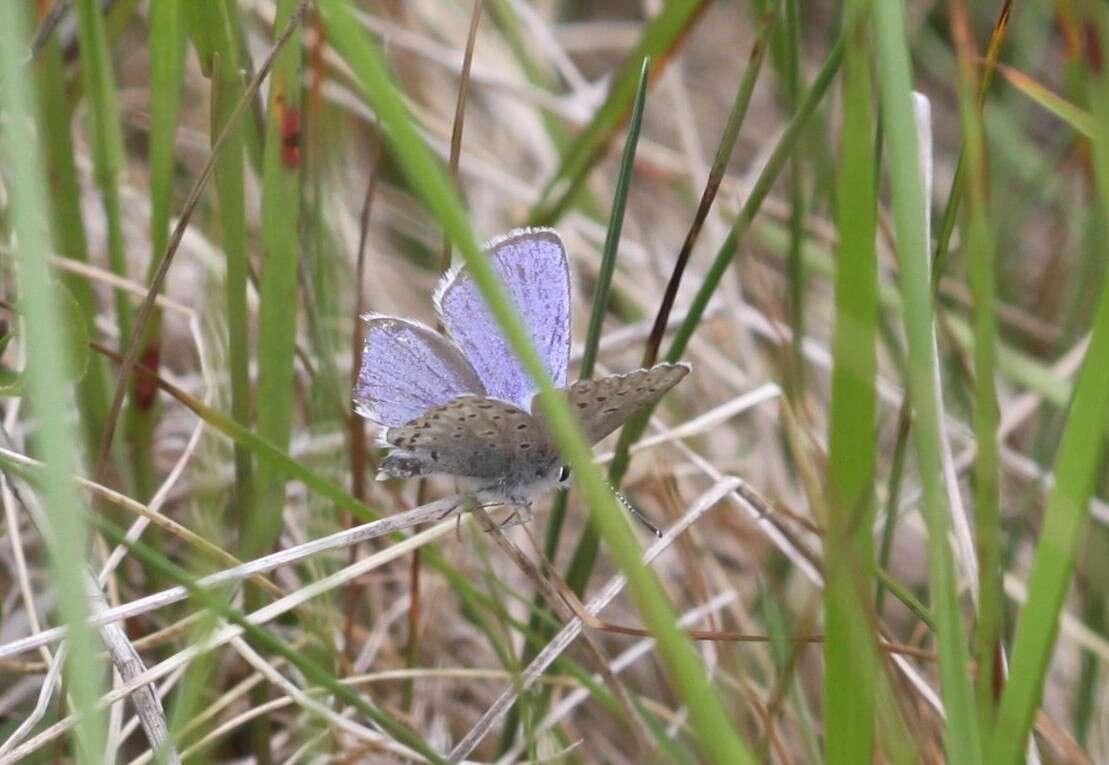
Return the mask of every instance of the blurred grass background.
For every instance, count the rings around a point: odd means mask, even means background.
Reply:
[[[0,0],[0,762],[382,762],[1109,762],[1109,515],[1103,446],[1109,414],[1109,238],[1109,9],[1095,0],[1031,3],[792,0],[607,2],[271,0]],[[578,485],[505,537],[551,577],[539,549],[587,603],[619,572],[629,585],[601,614],[602,622],[646,628],[656,641],[586,627],[586,640],[558,642],[569,613],[540,596],[527,572],[476,524],[440,524],[421,537],[388,536],[286,564],[237,588],[200,591],[196,578],[450,495],[448,482],[374,483],[373,431],[349,407],[363,310],[435,321],[430,298],[447,257],[467,261],[525,361],[536,359],[476,242],[523,224],[556,226],[573,261],[575,374],[600,376],[664,359],[692,361],[694,373],[659,405],[589,454],[556,396],[542,399]],[[639,559],[654,540],[627,524],[600,471],[661,527],[686,526],[647,567]],[[191,597],[104,628],[87,617],[181,584]]]

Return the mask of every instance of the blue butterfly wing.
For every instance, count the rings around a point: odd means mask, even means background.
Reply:
[[[484,387],[474,369],[455,346],[441,334],[420,323],[383,315],[369,314],[364,317],[364,341],[359,374],[353,393],[355,407],[359,414],[381,425],[392,427],[404,425],[434,408],[467,394],[484,395]]]
[[[565,387],[570,351],[570,276],[566,252],[557,233],[549,229],[521,229],[504,235],[487,245],[487,254],[493,267],[502,280],[556,387]],[[462,266],[448,273],[436,294],[435,302],[443,324],[482,382],[488,395],[514,404],[525,411],[530,411],[532,398],[537,389],[510,346],[468,270]]]

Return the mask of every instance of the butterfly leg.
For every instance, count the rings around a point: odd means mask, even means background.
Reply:
[[[460,517],[464,512],[470,508],[473,498],[469,498],[462,496],[459,502],[449,507],[439,515],[437,520],[441,520],[445,519],[453,514],[457,514]]]
[[[501,527],[503,529],[515,526],[529,523],[534,518],[535,514],[533,507],[531,503],[515,505],[516,509],[511,515],[502,522]]]
[[[528,523],[534,518],[535,513],[531,502],[521,501],[515,501],[511,502],[497,502],[482,506],[489,507],[500,506],[513,508],[513,512],[497,525],[498,528],[504,529]],[[493,529],[486,528],[487,533]]]

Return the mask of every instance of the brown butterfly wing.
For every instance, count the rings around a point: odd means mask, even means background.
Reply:
[[[545,430],[530,414],[507,402],[487,397],[467,395],[432,409],[403,426],[390,428],[384,434],[384,442],[395,449],[381,464],[382,472],[388,477],[405,477],[436,473],[484,479],[506,478],[513,480],[517,474],[545,465],[554,459],[555,451]]]
[[[650,368],[593,380],[580,380],[572,384],[566,391],[570,406],[590,443],[596,443],[619,427],[644,406],[656,402],[687,375],[691,369],[688,364],[662,363]]]

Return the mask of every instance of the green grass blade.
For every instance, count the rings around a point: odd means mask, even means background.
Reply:
[[[223,250],[227,261],[225,288],[227,293],[228,355],[231,396],[231,415],[238,424],[248,428],[250,423],[249,328],[249,310],[247,304],[248,264],[245,188],[245,124],[240,121],[230,128],[215,171],[215,179],[219,198]],[[237,33],[238,17],[230,14],[227,4],[221,0],[210,0],[194,7],[194,13],[199,12],[198,24],[210,31],[213,61],[212,142],[225,129],[243,92]],[[254,488],[250,452],[239,443],[234,448],[235,472],[235,494],[240,511],[249,514],[254,509]]]
[[[646,59],[664,61],[688,31],[706,5],[705,0],[669,0],[650,23],[613,78],[606,100],[568,150],[558,171],[544,190],[528,217],[529,225],[549,225],[557,220],[573,201],[591,170],[601,158],[631,108],[636,92],[641,62]]]
[[[955,8],[952,14],[952,34],[956,41],[960,62],[959,93],[966,173],[967,221],[967,246],[970,262],[970,284],[973,296],[974,354],[974,427],[977,444],[974,475],[975,527],[979,574],[979,606],[974,638],[974,653],[978,669],[975,683],[979,725],[983,741],[987,743],[994,719],[997,655],[1001,648],[1005,594],[1002,585],[998,447],[997,433],[999,416],[995,382],[996,368],[996,243],[990,218],[989,170],[984,128],[976,101],[978,63],[966,8]]]
[[[902,482],[904,477],[905,459],[908,448],[909,430],[911,426],[911,419],[899,412],[894,447],[887,479],[887,493],[881,539],[878,551],[877,563],[880,570],[888,570],[900,503]],[[875,613],[881,619],[884,615],[885,592],[887,588],[884,582],[880,581],[875,596]]]
[[[909,350],[908,385],[914,416],[913,436],[923,495],[924,515],[928,527],[930,596],[936,619],[940,657],[942,693],[946,711],[948,756],[953,763],[978,763],[981,755],[971,685],[966,670],[968,658],[966,640],[956,588],[953,554],[948,540],[949,510],[941,480],[941,433],[939,414],[938,368],[929,277],[929,245],[926,236],[925,202],[911,96],[911,75],[902,2],[877,2],[873,7],[880,88],[886,141],[889,151],[895,227],[900,265],[901,288]]]
[[[249,374],[248,313],[246,303],[247,266],[246,209],[244,194],[244,121],[231,119],[243,92],[236,26],[238,20],[226,0],[205,0],[188,3],[185,8],[189,31],[202,69],[210,80],[210,134],[213,150],[223,131],[228,130],[217,156],[214,178],[218,200],[220,244],[227,263],[224,285],[227,295],[227,361],[231,398],[231,416],[240,427],[249,429]],[[206,657],[187,671],[176,691],[170,729],[178,732],[197,711],[216,672],[215,659]],[[234,501],[238,513],[247,515],[254,506],[250,450],[240,441],[233,443],[234,465]],[[213,625],[205,623],[197,627],[195,640],[200,640]],[[222,508],[217,508],[217,517],[222,514]]]
[[[603,248],[601,265],[597,280],[581,365],[580,378],[585,379],[592,377],[604,321],[608,306],[608,298],[615,269],[619,242],[626,208],[627,197],[634,168],[635,153],[642,124],[646,93],[650,71],[650,60],[645,58],[642,62],[628,133],[618,173],[613,202]]]
[[[825,544],[825,675],[824,679],[825,751],[829,764],[870,762],[873,758],[877,689],[880,669],[868,607],[872,584],[869,575],[873,553],[874,485],[877,443],[876,349],[878,314],[878,267],[875,240],[877,221],[876,185],[857,181],[874,177],[876,164],[869,39],[870,0],[853,0],[844,10],[844,38],[849,41],[844,58],[842,163],[837,184],[837,224],[839,246],[836,258],[835,288],[836,316],[833,341],[833,371],[829,436],[829,490]]]
[[[113,272],[127,278],[127,267],[121,217],[121,204],[118,182],[123,166],[124,151],[114,79],[104,23],[98,0],[76,0],[81,55],[81,72],[84,91],[89,103],[89,127],[95,180],[101,194],[107,232],[108,259]],[[116,290],[117,325],[123,338],[131,335],[131,310],[128,298],[122,290]]]
[[[950,240],[954,230],[964,191],[965,175],[964,151],[961,151],[958,159],[938,233],[936,237],[932,274],[932,284],[934,296],[938,294],[940,282],[947,270]],[[977,105],[980,111],[983,108],[993,73],[998,66],[1001,50],[1010,26],[1012,0],[1006,0],[1000,11],[991,36],[982,72],[977,95]]]
[[[354,71],[368,100],[374,107],[395,156],[407,178],[458,249],[512,347],[540,389],[539,400],[551,432],[570,466],[617,563],[627,576],[632,597],[647,626],[657,638],[659,651],[668,667],[671,680],[688,709],[698,745],[708,760],[720,763],[744,763],[753,761],[748,749],[733,727],[727,710],[706,677],[696,653],[676,623],[675,614],[654,573],[640,562],[640,546],[598,469],[592,463],[592,451],[582,438],[564,399],[558,394],[499,280],[479,248],[461,204],[444,169],[422,141],[389,75],[377,46],[352,22],[347,5],[340,0],[325,0],[318,5],[330,37],[338,53]]]
[[[940,290],[941,281],[947,271],[950,253],[949,247],[958,216],[964,191],[966,166],[965,149],[960,151],[935,242],[931,274],[933,303],[937,300]],[[886,566],[895,528],[898,518],[894,510],[900,490],[903,463],[909,435],[910,421],[910,401],[904,396],[899,416],[897,439],[895,445],[888,508],[879,563],[882,568]],[[976,107],[980,111],[983,107],[993,73],[997,65],[1008,30],[1011,17],[1011,0],[1006,0],[1000,11],[991,36],[976,96]],[[876,600],[879,614],[882,610],[882,589],[880,586]]]
[[[298,41],[292,41],[277,55],[271,75],[263,167],[261,236],[265,258],[259,286],[258,391],[257,432],[263,438],[281,447],[286,446],[290,437],[294,404],[293,378],[297,320],[298,265],[300,256],[300,166],[290,162],[284,143],[286,128],[300,119],[302,54]],[[247,549],[253,554],[269,548],[281,527],[280,514],[259,510],[243,519]],[[259,489],[258,508],[280,507],[283,503],[285,485],[265,467],[260,466],[256,482]],[[284,30],[301,0],[280,0],[273,25],[275,30]]]
[[[298,268],[300,260],[301,172],[299,146],[291,153],[287,140],[299,140],[302,58],[300,40],[293,40],[277,54],[271,74],[263,160],[261,234],[264,257],[259,289],[258,346],[257,432],[260,436],[283,449],[290,441],[294,408],[294,360],[296,348],[298,305]],[[241,556],[252,557],[270,549],[280,533],[284,514],[274,509],[284,508],[285,483],[263,463],[256,474],[257,500],[240,506]],[[253,749],[263,765],[270,762],[269,717],[255,719],[251,734]],[[274,22],[275,35],[279,35],[292,18],[302,0],[278,0]],[[248,610],[260,603],[260,593],[254,588],[247,588],[245,595]],[[263,703],[267,689],[258,687],[252,695],[253,704]]]
[[[805,273],[802,249],[805,237],[806,203],[804,184],[804,150],[797,150],[790,158],[788,173],[790,213],[789,221],[790,239],[787,262],[787,273],[789,296],[788,310],[792,341],[789,355],[785,362],[785,388],[790,400],[799,405],[804,394],[805,364],[803,353],[803,339],[805,335]],[[797,0],[784,0],[781,27],[785,57],[785,66],[782,75],[785,100],[791,112],[795,110],[802,93],[800,64],[801,50],[800,14]]]
[[[642,62],[640,78],[619,171],[594,295],[581,364],[580,375],[582,379],[592,377],[608,302],[608,297],[615,268],[619,241],[634,164],[635,152],[642,124],[649,73],[649,59]],[[567,491],[562,489],[557,496],[551,511],[545,541],[545,555],[550,561],[556,559],[567,506]],[[510,744],[515,732],[518,715],[518,704],[510,713],[502,735],[502,747]],[[594,558],[597,544],[597,531],[588,524],[579,543],[578,551],[587,544],[586,537],[591,537]],[[534,652],[543,646],[525,646],[522,662],[526,665],[534,656]],[[575,569],[578,559],[576,554],[567,575],[567,580],[574,588]],[[538,630],[534,616],[530,627]],[[546,707],[545,698],[538,706],[541,710]],[[537,605],[542,603],[541,597],[537,596]],[[592,559],[588,567],[592,570]]]
[[[1050,90],[1032,78],[1015,68],[999,65],[998,70],[1012,86],[1046,111],[1055,116],[1074,130],[1087,138],[1093,138],[1098,128],[1093,115]]]
[[[649,72],[648,60],[644,60],[627,142],[621,164],[612,211],[607,232],[601,270],[598,282],[598,290],[594,297],[590,322],[580,375],[583,379],[592,376],[597,346],[600,340],[603,318],[607,305],[607,294],[615,264],[616,252],[623,220],[627,193],[633,167],[635,147],[637,143],[645,99]],[[582,532],[566,574],[566,582],[581,597],[594,566],[600,543],[598,531],[594,525],[588,524]]]
[[[18,241],[15,255],[26,327],[28,392],[38,419],[35,441],[45,460],[47,481],[41,493],[54,534],[50,552],[50,579],[61,618],[71,626],[65,682],[79,716],[75,760],[98,763],[105,748],[104,716],[94,708],[102,688],[102,665],[97,659],[96,635],[85,625],[89,610],[85,588],[87,527],[72,478],[77,459],[67,421],[67,394],[63,382],[68,376],[59,373],[67,364],[66,334],[58,312],[59,301],[48,266],[50,243],[45,223],[49,216],[44,165],[34,131],[34,104],[24,66],[28,37],[23,3],[4,3],[0,5],[0,96],[5,118],[0,123],[3,161],[0,165],[9,198],[9,221]]]
[[[148,281],[153,271],[153,265],[163,253],[168,242],[171,216],[174,210],[175,142],[181,107],[182,80],[184,76],[185,39],[182,0],[152,0],[150,8],[150,46],[159,53],[152,61],[150,155],[151,185],[151,266],[148,272]]]
[[[185,40],[181,0],[153,0],[150,6],[150,46],[159,53],[151,59],[151,119],[149,161],[150,175],[150,252],[146,281],[152,280],[159,259],[168,241],[171,214],[174,208],[175,142],[180,110],[184,67]],[[140,500],[146,501],[156,489],[154,430],[158,422],[157,387],[150,376],[135,376],[128,406],[125,412],[125,429],[135,493]],[[161,314],[157,310],[145,327],[140,356],[145,366],[157,370],[161,354]]]
[[[76,167],[65,74],[61,52],[55,40],[50,39],[42,49],[37,64],[37,94],[39,98],[39,129],[43,139],[43,157],[45,161],[52,205],[49,219],[52,227],[54,248],[63,256],[85,264],[90,260],[81,204],[81,190]],[[77,398],[82,427],[85,452],[95,456],[103,431],[105,414],[110,396],[107,374],[102,360],[93,358],[77,388]],[[82,277],[68,274],[63,281],[81,307],[86,326],[93,332],[99,302],[88,281]]]
[[[1090,501],[1104,449],[1104,431],[1109,408],[1109,390],[1104,371],[1109,368],[1109,291],[1103,283],[1092,325],[1089,347],[1077,382],[1055,461],[1056,484],[1049,497],[1027,587],[1029,595],[1016,627],[1009,678],[1000,703],[987,761],[1001,765],[1022,762],[1030,730],[1039,707],[1045,677],[1051,662],[1063,601],[1071,584]],[[1092,143],[1098,211],[1104,221],[1109,215],[1109,76],[1103,67],[1092,66],[1088,94],[1096,125]],[[1109,17],[1102,6],[1090,4],[1090,33],[1096,36],[1103,49],[1109,37]]]

